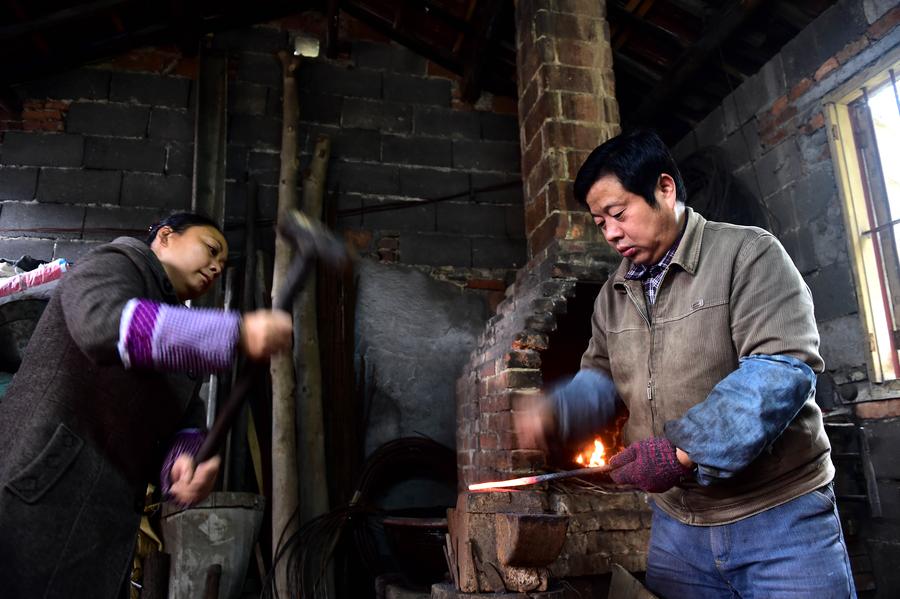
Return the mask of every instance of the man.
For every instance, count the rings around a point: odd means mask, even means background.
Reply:
[[[612,480],[653,493],[654,511],[646,581],[649,588],[664,598],[747,597],[853,597],[855,592],[831,485],[834,470],[820,412],[814,401],[815,373],[823,370],[810,292],[779,242],[763,229],[708,221],[684,205],[686,191],[670,152],[653,132],[639,131],[614,137],[594,150],[581,167],[573,187],[576,198],[586,205],[606,240],[624,259],[597,295],[592,320],[592,335],[578,374],[543,403],[516,418],[521,445],[541,444],[548,435],[572,439],[596,432],[612,421],[619,399],[630,412],[623,432],[628,447],[610,460]]]

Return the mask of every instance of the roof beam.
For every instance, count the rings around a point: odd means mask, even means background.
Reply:
[[[100,11],[109,9],[118,5],[125,4],[128,0],[96,0],[96,1],[61,10],[44,16],[31,19],[25,22],[0,27],[0,41],[9,40],[35,33],[87,16]]]

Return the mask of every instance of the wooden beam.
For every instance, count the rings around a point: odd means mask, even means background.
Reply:
[[[89,16],[97,12],[109,9],[118,5],[126,4],[128,0],[96,0],[96,1],[61,10],[42,17],[32,19],[19,23],[0,27],[0,41],[8,40],[39,32],[49,28],[59,26],[71,21]]]
[[[325,42],[326,50],[326,56],[331,59],[337,58],[339,47],[339,26],[340,0],[327,0],[327,8],[326,15],[327,19],[326,28],[326,38]]]
[[[639,126],[653,122],[658,114],[668,106],[670,100],[704,63],[708,57],[720,47],[766,0],[731,0],[706,26],[707,33],[675,62],[660,84],[645,99],[634,113],[630,124]]]
[[[463,101],[473,104],[481,94],[482,82],[488,55],[491,50],[493,34],[497,20],[502,9],[504,0],[481,0],[473,15],[473,27],[475,31],[463,61],[464,67],[464,73],[460,91]]]

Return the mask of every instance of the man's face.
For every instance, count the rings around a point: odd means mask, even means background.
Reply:
[[[676,210],[676,194],[674,180],[667,174],[661,175],[654,193],[658,205],[652,208],[643,197],[626,190],[616,176],[609,174],[597,180],[589,191],[586,199],[595,224],[599,227],[608,243],[621,255],[637,264],[650,265],[657,263],[677,239],[679,226]]]

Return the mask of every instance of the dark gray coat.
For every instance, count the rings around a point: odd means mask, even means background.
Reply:
[[[134,239],[122,238],[96,249],[64,277],[33,334],[20,369],[0,403],[0,596],[6,598],[73,597],[114,598],[128,571],[147,483],[157,477],[163,442],[179,428],[196,386],[189,377],[124,369],[117,353],[120,314],[127,300],[136,296],[170,303],[179,302],[160,262],[146,245]]]

